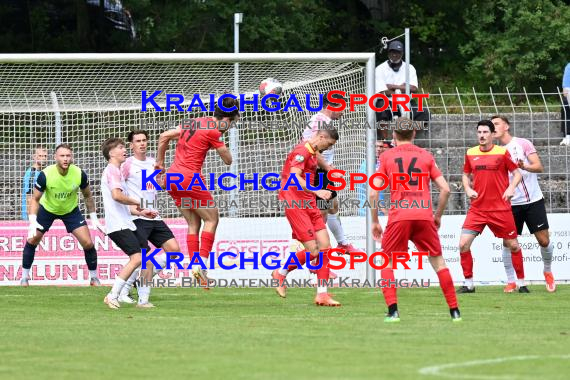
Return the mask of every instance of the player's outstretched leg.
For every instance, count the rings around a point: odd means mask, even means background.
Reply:
[[[522,250],[521,249],[517,239],[503,239],[503,245],[509,248],[511,252],[511,256],[512,264],[514,268],[517,278],[517,285],[519,289],[519,293],[530,293],[529,289],[526,287],[524,279],[524,270]]]
[[[473,278],[473,259],[470,248],[473,241],[477,235],[478,232],[474,231],[470,231],[464,230],[460,238],[459,249],[460,247],[460,261],[462,268],[465,280],[464,285],[460,287],[456,292],[460,294],[474,293],[475,291],[474,283]]]
[[[395,280],[394,273],[391,267],[392,264],[391,261],[387,268],[381,270],[381,279],[385,281],[382,284],[382,291],[386,304],[388,307],[388,311],[385,316],[384,322],[389,323],[395,323],[400,322],[400,317],[398,309],[397,300],[396,282]]]
[[[329,306],[334,307],[341,306],[341,304],[332,298],[328,291],[328,282],[330,278],[330,270],[328,267],[329,262],[328,253],[330,247],[329,247],[322,250],[322,264],[318,270],[317,268],[317,294],[315,300],[315,304],[318,306]]]
[[[330,229],[338,244],[336,248],[346,251],[347,253],[351,253],[362,252],[352,245],[345,237],[344,230],[340,219],[336,213],[331,213],[335,211],[331,209],[327,217],[327,225]],[[338,203],[335,197],[335,204],[339,204]],[[338,208],[335,210],[338,211]]]
[[[149,300],[151,289],[148,284],[153,281],[152,280],[154,272],[153,268],[149,268],[145,269],[141,269],[140,278],[141,282],[137,288],[138,293],[139,297],[136,307],[139,308],[151,308],[155,307]]]
[[[101,286],[100,280],[98,279],[97,272],[97,252],[94,246],[89,230],[88,226],[81,226],[74,229],[72,233],[84,249],[84,255],[85,261],[89,271],[90,279],[90,286]]]
[[[503,246],[502,255],[503,262],[505,270],[507,277],[507,284],[504,289],[504,293],[510,293],[515,292],[517,288],[515,271],[513,266],[511,256],[511,250],[507,247]]]
[[[135,304],[137,301],[133,298],[130,295],[130,291],[132,288],[134,284],[139,277],[140,273],[140,268],[137,268],[131,275],[127,280],[125,284],[121,290],[118,300],[120,303]]]
[[[556,286],[554,278],[551,267],[554,247],[552,243],[549,238],[549,233],[547,229],[535,232],[535,236],[540,246],[540,250],[543,261],[543,271],[545,279],[546,284],[546,288],[548,292],[556,292]]]
[[[281,268],[275,269],[272,273],[272,279],[277,281],[275,289],[277,293],[280,297],[285,298],[287,294],[286,277],[289,273],[298,268],[296,264],[292,264],[285,268]],[[301,266],[306,263],[307,255],[311,256],[311,251],[302,250],[295,253],[297,260]],[[309,246],[312,244],[309,242],[304,243]],[[314,244],[316,247],[316,242],[312,241]]]
[[[182,211],[185,218],[188,223],[188,235],[189,251],[192,255],[194,251],[190,251],[190,249],[198,249],[198,245],[196,240],[200,230],[202,220],[204,223],[200,238],[199,246],[199,253],[202,260],[207,267],[212,248],[215,240],[215,235],[219,221],[219,214],[218,209],[195,208],[191,210],[187,209]],[[208,278],[207,270],[203,269],[198,266],[192,269],[193,276],[200,281],[201,286],[208,291],[209,276]]]
[[[38,245],[33,245],[26,241],[23,251],[22,268],[22,275],[20,285],[24,287],[28,287],[30,278],[30,272],[34,259],[36,249]]]
[[[118,299],[122,289],[128,279],[132,274],[141,264],[142,257],[140,252],[138,253],[134,253],[129,256],[129,261],[125,265],[116,278],[111,290],[104,299],[104,303],[110,307],[108,308],[116,309],[120,308],[120,305]]]
[[[453,322],[460,322],[461,318],[455,290],[451,274],[448,268],[446,267],[445,262],[442,256],[430,256],[429,259],[432,266],[438,277],[441,288],[449,308],[451,317]]]

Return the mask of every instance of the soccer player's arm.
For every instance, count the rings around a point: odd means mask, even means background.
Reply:
[[[121,177],[119,168],[114,167],[108,171],[105,179],[111,191],[111,195],[113,200],[119,203],[129,206],[140,206],[140,201],[134,198],[129,197],[128,195],[123,192],[121,181]]]
[[[375,207],[371,210],[372,218],[372,235],[375,240],[380,241],[383,233],[383,229],[379,222],[379,216],[378,218],[379,208],[378,202],[379,198],[379,190],[376,188],[381,188],[384,184],[384,179],[380,177],[375,177],[373,181],[374,186],[370,190],[369,203]],[[379,158],[379,168],[377,172],[386,175],[385,169],[386,165],[382,154]]]
[[[33,183],[31,183],[31,171],[29,168],[28,171],[27,169],[23,178],[23,193],[26,201],[26,205],[30,205],[31,200],[33,191],[32,186],[33,188]]]
[[[96,213],[96,208],[94,199],[90,190],[90,188],[88,178],[86,173],[82,170],[81,173],[81,180],[80,189],[84,198],[87,210],[90,214],[95,213]]]
[[[180,136],[182,128],[180,126],[176,129],[170,130],[164,132],[160,134],[158,142],[157,158],[155,164],[155,169],[163,171],[164,169],[164,163],[166,151],[168,150],[169,144],[171,140],[178,139]]]
[[[215,147],[216,151],[222,160],[226,165],[231,165],[233,160],[231,152],[226,145],[225,145],[222,141],[221,146]]]
[[[434,221],[439,230],[441,223],[441,218],[447,206],[450,195],[450,187],[437,166],[432,156],[430,172],[430,177],[434,183],[435,183],[439,190],[438,206],[434,215]]]
[[[511,182],[503,194],[502,198],[506,201],[510,201],[510,199],[514,196],[516,188],[522,179],[522,175],[518,169],[518,165],[514,163],[510,154],[507,149],[503,157],[505,165],[509,171],[513,174],[513,178]]]
[[[87,174],[82,169],[81,174],[81,180],[80,189],[85,201],[86,207],[89,213],[91,221],[91,225],[93,229],[97,229],[101,232],[105,234],[106,232],[104,226],[100,223],[96,212],[96,208],[94,199],[90,190],[90,188]]]
[[[462,184],[465,190],[466,195],[470,199],[475,199],[478,197],[478,193],[471,187],[471,181],[472,169],[467,155],[465,155],[464,167],[462,177]]]
[[[46,188],[47,184],[47,180],[44,172],[40,172],[36,181],[30,201],[28,205],[28,216],[30,221],[33,215],[34,221],[38,212],[39,206],[39,202]]]
[[[329,171],[334,170],[334,166],[329,164],[328,163],[325,159],[323,155],[319,152],[317,152],[316,155],[318,167],[319,167],[324,170]]]
[[[218,154],[222,160],[226,165],[231,165],[233,161],[231,152],[225,144],[218,135],[214,133],[216,130],[209,130],[206,136],[211,149],[215,149]]]
[[[526,157],[530,164],[525,164],[523,160],[519,160],[517,164],[519,168],[533,173],[542,173],[544,170],[543,166],[534,146],[531,142],[527,140],[523,140],[523,151]]]
[[[28,205],[28,220],[29,222],[27,238],[30,239],[36,235],[36,229],[43,230],[43,226],[37,223],[37,215],[39,207],[39,202],[45,190],[47,185],[47,181],[44,172],[40,172],[35,184],[32,196]]]
[[[302,176],[302,169],[298,167],[292,165],[291,170],[291,174],[296,176],[298,182],[301,187],[305,192],[312,193],[321,198],[326,200],[330,199],[331,195],[331,191],[322,189],[320,190],[311,190],[307,188],[307,184],[305,179]]]

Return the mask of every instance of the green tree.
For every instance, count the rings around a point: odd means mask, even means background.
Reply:
[[[568,55],[570,43],[570,7],[560,0],[521,0],[514,2],[507,0],[480,1],[465,10],[464,19],[470,37],[464,45],[460,47],[461,52],[467,60],[466,69],[474,81],[483,82],[488,86],[521,90],[523,86],[536,89],[540,86],[550,91],[560,84],[563,68],[570,59]]]

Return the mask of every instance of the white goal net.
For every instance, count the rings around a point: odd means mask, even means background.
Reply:
[[[165,93],[183,94],[185,100],[182,107],[186,110],[194,94],[200,94],[207,107],[209,94],[221,95],[226,91],[234,92],[234,64],[209,62],[156,62],[150,54],[147,61],[112,63],[103,59],[60,63],[0,63],[0,159],[4,175],[0,190],[2,212],[0,218],[4,220],[21,219],[22,175],[31,164],[31,157],[36,146],[48,147],[49,164],[56,142],[68,143],[74,148],[74,162],[88,173],[98,208],[99,215],[103,215],[99,186],[99,178],[106,163],[100,152],[101,142],[110,137],[126,138],[130,130],[147,129],[151,140],[149,151],[154,155],[159,134],[167,129],[174,128],[185,119],[207,115],[195,108],[193,112],[178,112],[174,106],[169,112],[157,112],[151,106],[149,112],[141,112],[141,90],[150,94],[156,90],[163,90],[155,100],[161,107],[165,107]],[[284,86],[281,99],[287,99],[290,94],[295,94],[305,110],[305,94],[311,94],[313,99],[330,90],[342,90],[348,93],[366,93],[365,65],[348,59],[344,61],[283,62],[279,60],[262,62],[242,62],[239,66],[239,92],[247,95],[256,92],[261,81],[269,77],[277,78]],[[252,111],[252,105],[247,105],[241,116],[242,128],[238,128],[232,148],[235,163],[231,170],[253,179],[253,173],[280,173],[286,155],[300,139],[303,128],[314,112],[299,112],[294,109],[284,112]],[[282,216],[284,211],[263,207],[278,194],[274,191],[247,189],[238,193],[216,190],[213,195],[217,202],[229,201],[229,197],[237,197],[240,206],[231,216],[241,218]],[[335,166],[348,172],[359,172],[366,157],[366,130],[361,128],[345,128],[340,130],[340,139],[336,147]],[[212,151],[204,164],[203,172],[219,174],[230,171]],[[366,106],[362,105],[354,112],[345,112],[344,120],[361,124],[367,119]],[[178,217],[179,213],[167,194],[161,194],[169,206],[161,210],[164,217]],[[343,208],[340,215],[357,215],[358,208]],[[340,197],[358,198],[357,193],[341,191]],[[173,161],[174,143],[167,158],[167,166]],[[231,211],[221,209],[221,217],[229,217]],[[227,133],[224,141],[229,145]]]

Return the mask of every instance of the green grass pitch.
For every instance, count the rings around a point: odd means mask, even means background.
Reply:
[[[385,306],[380,291],[372,289],[333,289],[336,298],[344,304],[341,308],[322,308],[313,305],[314,289],[289,289],[288,299],[280,299],[272,289],[153,289],[152,300],[158,307],[151,310],[140,310],[126,304],[119,310],[108,309],[102,302],[108,288],[61,287],[5,287],[1,289],[0,336],[0,379],[248,379],[486,379],[570,379],[570,286],[559,286],[556,294],[548,294],[543,286],[530,286],[531,294],[504,294],[501,287],[478,287],[476,294],[458,295],[463,318],[463,323],[452,324],[440,288],[399,290],[399,303],[402,319],[400,324],[383,324]]]

